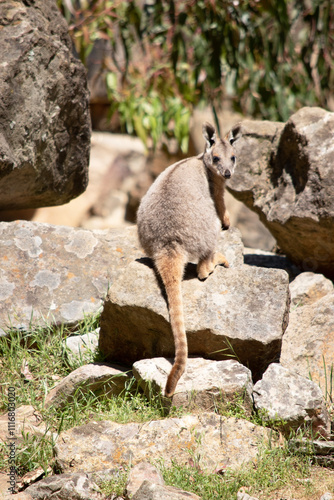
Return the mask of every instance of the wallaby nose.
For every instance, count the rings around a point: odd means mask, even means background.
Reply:
[[[226,170],[224,174],[224,177],[227,179],[231,177],[231,173],[230,170]]]

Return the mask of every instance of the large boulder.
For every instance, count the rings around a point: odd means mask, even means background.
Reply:
[[[85,68],[73,55],[71,41],[67,32],[67,25],[57,8],[55,0],[36,0],[32,2],[23,2],[15,0],[0,2],[0,44],[2,52],[2,62],[0,66],[0,210],[37,207],[63,204],[82,193],[87,186],[90,139],[90,123]]]
[[[233,357],[250,368],[256,380],[262,374],[269,364],[279,358],[282,336],[287,325],[289,299],[288,274],[284,271],[243,265],[239,256],[240,240],[238,245],[237,230],[230,230],[222,233],[219,250],[226,255],[230,265],[229,269],[217,267],[214,272],[206,281],[202,282],[197,279],[194,264],[189,265],[182,283],[184,314],[189,348],[189,354],[217,360],[229,359]],[[170,325],[167,304],[163,289],[156,278],[150,259],[139,259],[130,263],[110,288],[102,313],[99,346],[106,360],[129,364],[142,359],[162,356],[169,358],[174,356],[174,343]]]
[[[300,110],[291,117],[286,124],[277,122],[255,121],[245,121],[234,127],[233,132],[236,139],[234,143],[238,160],[238,167],[233,177],[228,184],[228,188],[233,195],[259,214],[261,220],[275,238],[282,251],[305,271],[321,272],[330,277],[334,276],[334,153],[333,143],[334,123],[334,113],[328,112],[320,108],[311,108],[307,107]]]

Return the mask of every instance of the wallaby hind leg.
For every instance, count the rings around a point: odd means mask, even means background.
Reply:
[[[175,357],[172,369],[168,377],[165,389],[165,396],[170,397],[174,394],[177,384],[185,369],[187,360],[188,352],[187,340],[184,323],[181,283],[184,271],[186,261],[185,256],[174,250],[164,251],[161,255],[155,257],[155,264],[165,286],[168,302],[169,313],[171,326],[174,338],[175,348]]]
[[[222,265],[228,268],[229,266],[228,262],[225,256],[219,252],[215,252],[215,253],[204,259],[200,260],[197,266],[197,272],[199,280],[205,280],[214,270],[217,265]]]

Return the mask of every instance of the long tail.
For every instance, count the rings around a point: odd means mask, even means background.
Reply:
[[[165,389],[165,396],[170,397],[174,394],[177,384],[185,369],[187,361],[188,353],[187,339],[185,330],[182,298],[181,285],[185,264],[185,259],[183,255],[175,251],[170,251],[155,258],[155,264],[165,287],[168,300],[169,312],[171,326],[174,338],[175,348],[175,357],[172,369],[168,377]]]

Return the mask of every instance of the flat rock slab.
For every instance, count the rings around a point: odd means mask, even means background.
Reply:
[[[292,429],[296,430],[301,427],[312,436],[321,435],[328,438],[330,434],[330,420],[322,394],[321,390],[317,384],[310,380],[290,371],[279,364],[275,363],[269,366],[262,379],[255,384],[253,393],[255,408],[266,412],[268,419],[281,420],[281,427],[288,432]]]
[[[225,418],[213,413],[205,413],[199,416],[192,415],[143,423],[118,424],[110,421],[91,422],[85,425],[65,431],[60,434],[55,447],[55,452],[57,465],[62,472],[92,471],[121,466],[135,465],[140,462],[162,459],[166,466],[170,465],[172,460],[179,463],[188,463],[192,456],[200,456],[199,466],[203,469],[213,472],[217,469],[233,468],[254,459],[257,454],[258,444],[269,439],[270,431],[245,420],[232,418]]]
[[[229,403],[242,400],[243,407],[250,413],[253,405],[252,393],[253,387],[251,370],[234,360],[217,361],[200,358],[188,358],[186,371],[179,381],[175,393],[172,398],[171,406],[187,408],[193,410],[201,410],[212,411],[218,407],[227,407]],[[172,364],[171,360],[164,358],[154,358],[135,362],[132,369],[134,375],[147,395],[163,392]]]
[[[119,395],[125,388],[126,383],[129,379],[126,371],[99,363],[91,363],[82,366],[73,371],[67,376],[49,392],[45,400],[44,406],[47,408],[51,406],[58,407],[64,406],[79,390],[83,393],[92,392],[96,394],[111,395]]]
[[[34,222],[18,221],[10,223],[0,222],[0,336],[9,327],[28,329],[31,323],[41,325],[62,323],[72,325],[85,318],[85,315],[93,314],[99,311],[109,287],[114,283],[129,263],[144,257],[138,243],[136,227],[99,231],[85,230]],[[225,250],[231,262],[242,263],[243,257],[242,253],[243,249],[239,230],[222,232],[220,250]]]
[[[95,331],[89,332],[87,334],[71,336],[65,339],[64,343],[66,347],[66,353],[68,358],[70,362],[75,363],[82,360],[88,362],[94,354],[98,347],[99,329],[98,327]]]
[[[279,359],[282,337],[286,327],[289,307],[289,297],[288,276],[286,271],[241,265],[227,269],[218,266],[205,282],[198,281],[194,273],[186,275],[182,283],[183,303],[186,329],[188,340],[189,354],[218,360],[234,358],[250,368],[255,378],[260,376],[271,362]],[[157,357],[174,357],[174,345],[163,287],[159,283],[148,259],[143,259],[131,263],[110,289],[102,314],[99,344],[100,349],[108,361],[116,360],[125,364],[129,364],[142,359]]]
[[[142,256],[134,227],[119,230],[101,231],[92,231],[32,222],[17,221],[10,223],[0,222],[0,334],[9,326],[25,329],[29,328],[30,323],[43,325],[53,323],[62,323],[70,325],[84,319],[85,315],[96,313],[100,308],[110,286],[128,263]]]

